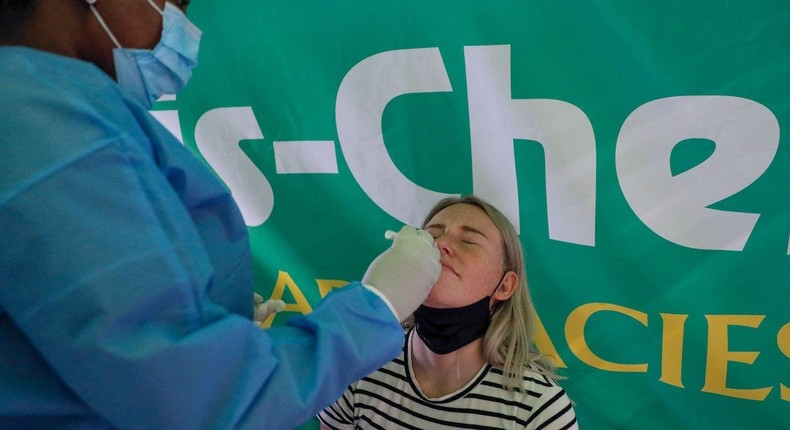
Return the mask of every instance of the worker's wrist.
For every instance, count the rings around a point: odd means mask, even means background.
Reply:
[[[392,304],[382,292],[376,288],[370,285],[363,283],[359,283],[369,291],[377,295],[386,305],[392,313],[395,318],[400,322],[401,321],[400,317]]]

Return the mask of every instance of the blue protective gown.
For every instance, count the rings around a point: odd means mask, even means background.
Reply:
[[[330,295],[308,316],[291,318],[286,326],[264,331],[252,324],[252,282],[247,230],[227,189],[138,104],[124,96],[116,84],[93,64],[21,47],[0,47],[0,366],[0,428],[78,428],[169,429],[294,428],[340,396],[348,383],[369,373],[397,355],[403,342],[402,329],[382,299],[356,283]]]

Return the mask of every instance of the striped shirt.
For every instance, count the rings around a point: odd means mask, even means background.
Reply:
[[[516,391],[510,391],[502,387],[504,379],[502,370],[486,364],[466,386],[455,392],[439,398],[428,399],[421,391],[413,375],[410,350],[412,330],[406,340],[404,350],[401,355],[375,372],[349,386],[341,398],[321,412],[317,418],[330,429],[417,429],[421,430],[464,429],[541,429],[549,430],[578,429],[575,413],[568,397],[563,389],[552,379],[542,375],[526,366],[523,375],[524,385]]]

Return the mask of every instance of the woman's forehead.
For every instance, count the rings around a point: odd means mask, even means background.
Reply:
[[[450,225],[463,227],[467,230],[477,230],[488,236],[492,234],[500,235],[496,226],[485,211],[478,206],[466,203],[456,203],[441,210],[432,217],[426,225],[426,229],[432,226],[442,226],[446,227]]]

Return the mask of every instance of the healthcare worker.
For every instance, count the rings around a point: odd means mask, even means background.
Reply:
[[[160,94],[177,92],[186,83],[196,62],[200,31],[183,16],[185,5],[156,0],[0,0],[0,305],[0,428],[22,429],[283,429],[296,427],[337,398],[351,382],[375,370],[399,353],[404,337],[399,323],[425,299],[440,272],[438,253],[429,234],[405,225],[392,245],[371,263],[360,284],[356,282],[327,296],[310,315],[291,318],[286,326],[264,331],[252,323],[253,295],[247,230],[227,189],[146,111]]]

